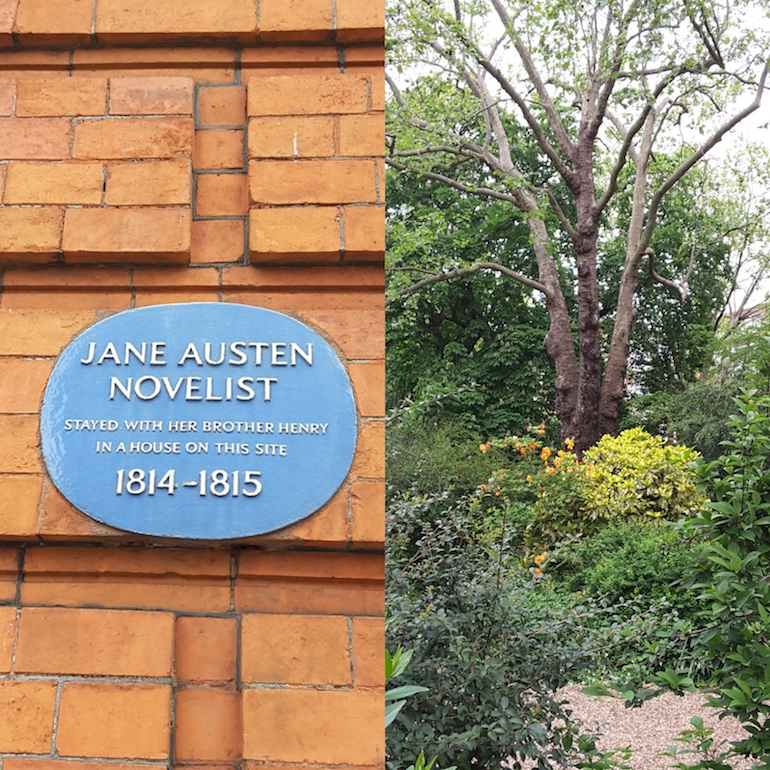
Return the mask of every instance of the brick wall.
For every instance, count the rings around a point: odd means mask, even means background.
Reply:
[[[201,766],[212,768],[375,767],[383,764],[383,301],[383,4],[347,0],[0,0],[0,717],[0,770],[79,770]],[[336,347],[352,378],[359,417],[358,445],[351,472],[338,493],[319,512],[285,530],[235,543],[163,542],[110,529],[75,510],[52,486],[40,457],[38,417],[43,389],[58,354],[76,334],[112,312],[154,303],[201,301],[244,303],[286,312],[313,327]]]

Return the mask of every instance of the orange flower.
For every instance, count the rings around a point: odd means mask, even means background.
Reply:
[[[544,447],[541,452],[541,459],[546,463],[552,454],[552,450],[548,447]]]
[[[574,449],[575,443],[573,439],[571,438],[566,438],[564,442],[568,450],[571,451]]]
[[[532,574],[533,574],[533,579],[537,579],[542,576],[543,572],[543,570],[538,567],[539,568],[535,568]]]
[[[491,447],[491,443],[487,442],[479,445],[479,450],[483,453],[487,453]]]
[[[543,435],[546,433],[546,429],[544,425],[545,424],[540,424],[535,432],[539,435]]]
[[[532,483],[533,479],[531,475],[527,475],[526,477],[526,481],[529,483]]]
[[[548,551],[543,551],[543,552],[534,558],[534,560],[535,564],[539,566],[540,565],[546,560],[549,554]]]

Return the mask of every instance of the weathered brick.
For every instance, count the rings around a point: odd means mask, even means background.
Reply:
[[[0,752],[17,753],[32,753],[47,754],[50,750],[57,686],[56,682],[20,681],[7,681],[0,681],[0,714],[5,715],[0,721]]]
[[[339,117],[339,154],[343,156],[383,156],[385,149],[385,126],[384,115],[380,114],[372,115],[344,115]]]
[[[161,685],[93,683],[68,682],[63,687],[60,704],[56,744],[57,752],[63,756],[90,756],[110,758],[167,759],[169,752],[170,687]]]
[[[58,252],[61,241],[63,211],[59,209],[20,208],[22,209],[5,208],[0,210],[0,255],[20,255],[29,254],[52,255]]]
[[[90,38],[93,8],[93,0],[20,0],[15,23],[15,32],[22,41],[28,36],[34,36],[37,41],[55,44],[88,42]]]
[[[145,255],[149,258],[160,256],[168,257],[179,256],[183,257],[190,251],[190,210],[173,208],[165,209],[122,209],[68,209],[66,213],[62,249],[67,257],[95,255]]]
[[[384,417],[385,403],[385,378],[384,365],[380,364],[351,364],[348,369],[353,385],[359,413],[363,416],[374,417]]]
[[[244,616],[242,623],[241,651],[242,659],[242,678],[244,682],[261,683],[344,685],[351,683],[351,663],[349,651],[347,618],[342,617],[303,615],[282,615],[260,614]]]
[[[48,118],[9,118],[0,120],[0,143],[3,159],[10,160],[55,160],[68,158],[70,150],[71,121],[66,119]]]
[[[0,358],[0,413],[13,414],[26,414],[39,412],[44,388],[52,370],[53,362],[38,359]]]
[[[25,476],[4,476],[0,482],[0,537],[29,537],[36,535],[39,516],[39,508],[42,486],[42,476],[23,475]]]
[[[234,216],[245,215],[248,211],[249,206],[248,193],[248,178],[246,174],[229,173],[213,174],[201,174],[197,176],[197,195],[196,212],[198,216]]]
[[[176,677],[179,681],[210,682],[220,682],[231,683],[235,681],[237,652],[236,647],[237,627],[235,618],[189,617],[182,616],[176,619],[175,656]]]
[[[100,77],[86,77],[76,78],[61,76],[56,77],[46,76],[32,76],[20,79],[18,85],[16,116],[24,117],[47,116],[51,117],[68,116],[96,116],[105,114],[107,94],[107,79]]]
[[[335,155],[335,119],[330,117],[266,117],[264,118],[253,118],[249,121],[248,134],[249,158],[316,158],[329,157]]]
[[[114,530],[92,519],[76,509],[72,504],[68,502],[54,486],[50,485],[44,496],[42,521],[39,525],[38,533],[48,541],[63,539],[70,541],[80,538],[87,538],[92,539],[96,536],[123,535],[118,530]]]
[[[244,130],[220,129],[196,131],[194,142],[193,161],[196,169],[240,169],[244,167],[244,148],[243,144]]]
[[[242,751],[241,693],[236,691],[192,688],[179,690],[176,699],[176,719],[175,756],[178,761],[197,761],[235,760],[240,759]]]
[[[243,693],[244,758],[272,762],[310,762],[322,764],[350,764],[377,765],[384,762],[384,701],[381,693],[374,691],[320,691],[304,689],[248,689]]]
[[[370,291],[382,293],[384,289],[384,272],[376,267],[366,266],[338,265],[340,266],[316,266],[309,268],[298,266],[280,266],[258,267],[234,266],[225,268],[222,273],[222,288],[251,288],[258,289],[262,292],[288,290],[292,291],[292,298],[296,299],[304,293],[323,294],[319,304],[340,304],[341,298],[347,298],[347,302],[342,301],[342,306],[348,307],[352,298],[359,294],[365,294]],[[369,298],[365,296],[363,302],[354,306],[364,308],[369,304]],[[335,296],[330,298],[332,291]]]
[[[370,76],[370,106],[371,110],[381,112],[385,110],[386,101],[385,84],[385,78],[383,68],[378,67],[376,72]]]
[[[260,37],[267,41],[271,41],[300,38],[304,41],[325,40],[333,26],[333,15],[332,0],[263,0],[260,6]]]
[[[56,356],[72,338],[95,320],[95,314],[91,312],[75,312],[36,310],[12,310],[0,310],[0,355]]]
[[[0,77],[0,117],[5,117],[13,115],[16,100],[17,82],[15,78],[7,77]],[[2,5],[0,5],[0,15],[2,12]],[[0,36],[3,34],[0,31]]]
[[[17,10],[19,0],[0,0],[0,44],[7,46],[13,45],[14,41],[12,35],[14,22]]]
[[[193,115],[193,104],[194,82],[192,77],[114,77],[110,79],[109,111],[111,115]]]
[[[109,206],[184,205],[191,204],[192,171],[190,162],[186,158],[166,161],[146,161],[127,163],[112,163],[108,165],[108,174],[105,197],[105,203]]]
[[[368,110],[368,83],[366,77],[346,74],[322,74],[301,72],[293,74],[263,74],[248,81],[248,112],[250,116],[311,115],[362,113]]]
[[[383,40],[385,23],[385,7],[383,3],[375,2],[360,2],[360,0],[337,0],[336,5],[337,34],[336,39],[341,42],[353,41],[358,42]]]
[[[304,260],[313,257],[324,257],[337,260],[340,253],[340,234],[339,213],[337,207],[287,207],[277,208],[252,209],[250,213],[250,252],[257,257],[293,257]]]
[[[73,157],[80,159],[113,160],[136,159],[162,159],[171,158],[181,155],[191,156],[193,140],[193,121],[188,118],[138,118],[90,120],[76,124]]]
[[[351,475],[368,478],[380,478],[384,476],[385,428],[384,422],[369,422],[360,426],[356,452],[351,470]]]
[[[357,686],[384,687],[384,671],[385,627],[384,618],[369,618],[355,617],[352,621],[352,637],[354,664],[354,681]]]
[[[353,523],[353,531],[352,536],[353,542],[358,544],[371,543],[380,544],[384,542],[385,534],[385,511],[384,488],[382,482],[354,482],[350,489]]]
[[[0,673],[5,674],[10,672],[12,663],[14,643],[16,633],[17,619],[17,611],[15,607],[5,606],[0,608]]]
[[[137,289],[179,289],[202,288],[218,288],[219,282],[219,272],[214,268],[201,268],[184,272],[174,268],[148,268],[137,268],[133,275],[133,286]]]
[[[104,179],[103,165],[99,163],[26,163],[17,162],[9,164],[3,200],[5,204],[65,204],[98,205],[101,201]]]
[[[330,204],[365,202],[375,202],[377,198],[374,162],[361,160],[301,160],[297,161],[252,161],[249,166],[250,193],[252,201],[259,204],[276,204],[280,205],[313,203]]]
[[[377,307],[379,297],[370,297],[372,309],[365,311],[350,309],[310,309],[302,312],[309,322],[317,325],[334,339],[348,358],[353,359],[383,358],[385,349],[384,324],[381,317],[382,313]]]
[[[4,761],[3,770],[158,770],[158,764],[130,763],[121,763],[92,761],[82,762],[66,760],[53,760],[37,758],[5,757]],[[208,768],[205,770],[220,770],[216,768]]]
[[[15,673],[62,674],[100,676],[170,677],[173,642],[173,617],[170,613],[60,608],[23,608],[21,614],[18,645],[14,669]]]
[[[0,435],[4,437],[0,449],[0,473],[35,474],[41,473],[42,469],[39,456],[39,443],[38,430],[39,420],[35,417],[1,415],[0,420]]]
[[[222,86],[218,87],[203,87],[198,90],[198,125],[205,126],[243,126],[246,121],[246,88],[242,86]]]
[[[236,220],[206,220],[206,221],[192,221],[191,248],[191,264],[209,263],[234,262],[242,258],[244,251],[244,222]]]
[[[253,0],[231,0],[227,3],[191,2],[187,0],[99,0],[96,17],[96,34],[100,39],[113,40],[146,40],[148,36],[203,33],[211,37],[256,32],[256,6]]]
[[[379,260],[383,259],[385,247],[385,211],[384,206],[352,206],[346,208],[344,212],[344,233],[345,253],[348,258],[375,258]]]

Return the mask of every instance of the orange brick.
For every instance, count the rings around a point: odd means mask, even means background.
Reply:
[[[58,209],[44,209],[32,208],[14,209],[0,209],[0,254],[55,254],[59,249],[61,240],[62,220],[62,211]]]
[[[379,268],[368,266],[318,266],[311,268],[292,266],[269,267],[233,266],[224,268],[222,275],[222,287],[258,288],[263,292],[270,290],[291,290],[295,298],[300,291],[316,293],[331,287],[339,292],[340,296],[350,300],[354,293],[365,292],[369,290],[384,291],[384,274]],[[322,301],[326,304],[326,291]],[[9,271],[8,276],[18,271]]]
[[[42,486],[42,477],[36,476],[4,476],[0,482],[0,536],[7,537],[27,537],[36,535],[39,516],[39,508]]]
[[[242,659],[242,678],[244,682],[261,683],[344,685],[352,683],[349,651],[347,618],[342,617],[301,615],[281,615],[261,614],[244,616],[242,623],[241,651]]]
[[[171,675],[171,663],[173,644],[173,617],[170,613],[58,608],[23,608],[21,614],[18,646],[14,668],[15,673],[62,674],[104,676],[166,677]]]
[[[260,7],[260,37],[267,41],[282,40],[300,37],[303,41],[325,40],[333,25],[333,17],[332,0],[262,0]]]
[[[85,204],[98,205],[101,201],[104,179],[102,163],[10,163],[8,169],[4,198],[4,204]]]
[[[358,42],[383,40],[385,23],[385,7],[383,3],[370,2],[360,2],[360,0],[336,0],[337,40],[341,42],[353,41]]]
[[[178,159],[167,161],[141,162],[109,164],[105,198],[105,203],[109,206],[176,205],[187,205],[191,204],[192,170],[188,159]]]
[[[92,116],[103,115],[106,109],[107,87],[107,79],[90,77],[75,78],[62,76],[54,77],[35,76],[19,79],[16,111],[17,117],[54,116]]]
[[[246,88],[242,86],[225,86],[221,87],[203,87],[199,89],[198,98],[198,124],[202,126],[243,126],[246,121]]]
[[[0,77],[0,117],[5,117],[13,115],[16,99],[17,83],[15,78],[5,77]],[[2,13],[2,5],[0,5],[0,16]]]
[[[376,765],[384,763],[384,701],[381,693],[374,691],[321,691],[302,689],[248,689],[243,693],[244,758],[265,761]]]
[[[244,222],[236,220],[206,220],[208,221],[192,221],[191,248],[191,263],[198,264],[228,262],[234,262],[241,259],[244,253]]]
[[[53,366],[53,362],[33,359],[7,358],[0,358],[0,413],[26,414],[39,412],[44,388]]]
[[[50,44],[77,43],[90,41],[93,6],[92,0],[20,0],[15,25],[15,32],[23,40],[25,36],[35,36],[36,40],[44,41]]]
[[[339,120],[340,156],[383,156],[385,149],[385,126],[384,115],[380,114],[372,115],[359,115],[341,116]]]
[[[284,74],[263,74],[248,81],[248,112],[249,116],[314,115],[356,113],[366,112],[368,108],[368,83],[366,77],[356,75],[342,74],[295,73],[290,75]]]
[[[0,355],[56,356],[71,339],[95,320],[95,314],[90,312],[45,311],[36,310],[0,310]]]
[[[253,0],[231,0],[227,3],[191,2],[187,0],[99,0],[96,17],[96,33],[101,39],[114,40],[133,40],[137,35],[139,40],[146,40],[147,36],[158,35],[203,33],[209,36],[228,36],[232,34],[256,32],[256,6]]]
[[[178,761],[204,760],[236,760],[241,758],[242,745],[241,692],[198,688],[178,690],[176,701],[176,717],[175,756]]]
[[[71,132],[71,121],[63,119],[41,118],[0,119],[0,144],[4,160],[55,160],[68,158]]]
[[[331,204],[363,202],[375,202],[377,198],[375,175],[375,164],[370,161],[342,160],[303,160],[299,161],[254,161],[250,163],[249,172],[251,200],[256,203],[281,205],[310,203]]]
[[[353,654],[354,658],[354,681],[357,686],[363,686],[384,687],[384,669],[385,627],[384,618],[369,618],[355,617],[352,621]]]
[[[50,485],[45,494],[43,504],[43,519],[39,526],[39,534],[49,540],[64,539],[71,540],[80,537],[86,537],[90,538],[95,535],[103,535],[105,531],[120,534],[117,530],[113,530],[87,516],[76,509],[62,496],[56,488]]]
[[[384,476],[385,426],[383,422],[370,422],[361,425],[354,459],[351,474],[355,476],[374,478],[380,478]]]
[[[67,760],[51,760],[36,758],[5,757],[3,770],[158,770],[158,764],[152,764],[100,762],[75,762]],[[206,770],[218,770],[213,767]]]
[[[157,289],[219,288],[219,271],[214,268],[200,268],[195,270],[181,271],[175,268],[137,268],[133,275],[133,284],[135,288]]]
[[[353,523],[352,541],[357,544],[368,543],[380,544],[384,542],[385,536],[385,509],[384,488],[382,482],[356,482],[351,485],[351,500]]]
[[[375,257],[381,260],[384,256],[385,244],[385,211],[384,206],[355,206],[346,208],[344,214],[344,237],[346,258],[358,258]]]
[[[335,340],[346,357],[352,359],[383,358],[385,349],[384,326],[382,319],[382,312],[377,310],[365,311],[351,309],[303,310],[306,320],[318,326]],[[377,299],[371,298],[372,305],[376,307]]]
[[[239,576],[303,578],[309,580],[366,581],[380,582],[384,577],[384,569],[381,556],[376,554],[321,553],[282,551],[245,550],[241,553],[239,565]]]
[[[76,125],[73,157],[80,159],[115,159],[119,160],[135,158],[156,159],[172,158],[181,155],[192,156],[193,122],[188,118],[152,118],[136,119],[128,118],[84,121]]]
[[[197,176],[197,201],[196,212],[198,216],[232,216],[245,215],[248,211],[249,206],[248,197],[248,178],[246,174],[201,174]]]
[[[169,755],[170,687],[159,685],[91,683],[68,682],[64,685],[61,696],[56,745],[57,752],[63,756],[92,756],[110,758],[164,759]]]
[[[0,722],[0,752],[27,753],[39,753],[48,754],[50,750],[57,685],[56,682],[45,682],[29,681],[19,682],[18,681],[0,681],[0,712],[5,716]]]
[[[196,131],[195,135],[193,156],[195,169],[242,169],[244,165],[244,149],[243,142],[244,130],[216,129]]]
[[[32,291],[11,291],[7,290],[3,293],[2,304],[4,308],[12,309],[17,308],[30,309],[34,308],[45,309],[60,309],[69,310],[73,308],[100,310],[120,310],[127,309],[131,306],[132,294],[130,290],[101,292],[91,292],[83,290],[78,290],[69,292],[52,290]]]
[[[249,158],[289,158],[328,157],[335,155],[334,118],[324,117],[269,117],[265,118],[254,118],[249,121],[249,133],[248,138]]]
[[[88,289],[93,291],[130,288],[130,274],[127,268],[75,268],[60,266],[52,266],[44,269],[35,268],[31,269],[19,268],[7,270],[4,275],[3,286],[5,290],[12,289],[44,289],[66,291],[81,289]]]
[[[17,622],[17,611],[15,607],[0,607],[0,673],[6,674],[10,672],[12,661]]]
[[[0,416],[0,433],[3,437],[3,441],[0,447],[0,473],[18,473],[25,474],[30,473],[37,474],[42,472],[39,456],[38,419],[34,417],[16,416]]]
[[[372,111],[384,112],[386,103],[385,84],[385,77],[382,68],[377,68],[380,70],[376,73],[371,75],[370,96],[370,104]]]
[[[340,252],[340,229],[338,211],[337,207],[289,207],[279,208],[252,209],[250,213],[250,252],[258,257],[263,255],[289,257],[304,259],[314,256],[328,256],[336,260]]]
[[[190,210],[176,208],[162,209],[68,209],[66,213],[62,249],[67,256],[88,255],[130,255],[138,254],[162,256],[186,255],[190,246]]]
[[[10,603],[15,601],[17,592],[17,581],[20,576],[20,558],[18,549],[5,548],[0,549],[0,600],[4,603]]]
[[[109,111],[111,115],[193,115],[193,96],[194,82],[191,77],[153,77],[114,77],[110,79]]]
[[[9,46],[14,44],[12,33],[19,0],[0,0],[0,44]]]
[[[189,617],[182,616],[176,619],[175,656],[176,676],[179,681],[213,681],[230,683],[234,682],[236,671],[236,643],[237,627],[235,618]]]
[[[383,417],[385,408],[385,379],[384,364],[350,364],[348,371],[353,383],[359,414],[370,417]]]

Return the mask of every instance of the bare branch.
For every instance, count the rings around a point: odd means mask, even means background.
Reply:
[[[664,278],[655,271],[654,262],[654,252],[652,248],[647,248],[644,253],[648,258],[648,270],[651,277],[654,281],[675,291],[679,297],[680,303],[685,301],[687,294],[687,288],[681,286],[675,282]]]

